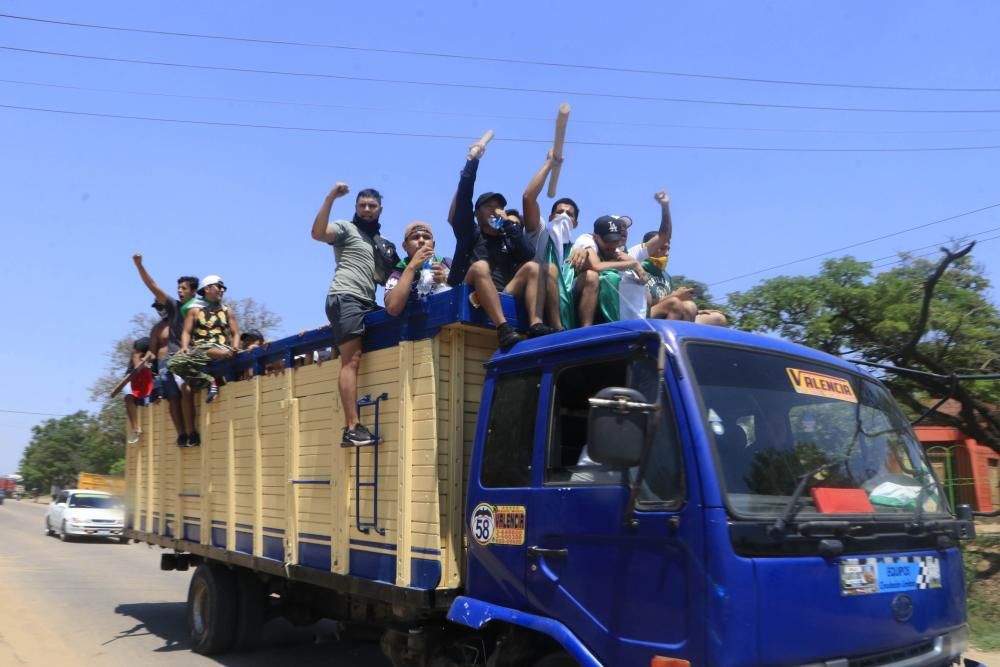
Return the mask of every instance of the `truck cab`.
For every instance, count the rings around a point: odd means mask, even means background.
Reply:
[[[954,519],[910,426],[885,387],[867,373],[839,359],[780,340],[695,324],[660,321],[634,321],[598,326],[522,343],[488,363],[466,497],[468,567],[465,591],[452,605],[448,619],[481,632],[504,626],[544,634],[579,664],[932,666],[953,664],[967,645],[963,574],[958,539],[972,535],[970,522]]]

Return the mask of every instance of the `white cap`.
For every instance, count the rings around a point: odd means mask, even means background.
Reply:
[[[218,284],[224,284],[223,280],[220,276],[212,274],[205,277],[201,280],[199,289],[197,291],[198,294],[204,294],[204,288],[209,285]]]

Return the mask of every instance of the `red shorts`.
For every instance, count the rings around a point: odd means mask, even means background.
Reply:
[[[150,367],[144,367],[135,373],[130,380],[131,390],[132,395],[138,399],[143,399],[147,397],[152,393],[153,385],[153,375]]]

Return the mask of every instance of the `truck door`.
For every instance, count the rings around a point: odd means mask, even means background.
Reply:
[[[536,368],[506,369],[502,374],[495,368],[490,370],[484,390],[481,416],[477,428],[476,441],[484,445],[477,447],[473,461],[466,515],[467,521],[468,565],[467,594],[506,607],[527,610],[529,605],[524,596],[524,579],[526,568],[524,520],[532,485],[533,456],[545,421],[538,419],[542,371]],[[521,524],[520,532],[512,526]]]
[[[682,454],[674,401],[654,358],[633,348],[615,357],[568,361],[548,367],[542,382],[546,421],[534,461],[538,473],[526,514],[526,594],[533,611],[561,621],[607,664],[647,664],[657,655],[700,661],[703,645],[705,582],[703,571],[703,529],[694,487],[697,476],[684,472],[695,468]],[[628,482],[640,471],[607,469],[587,457],[588,399],[609,385],[636,388],[652,403],[659,397],[662,404],[652,448],[644,468],[634,512],[630,512]]]

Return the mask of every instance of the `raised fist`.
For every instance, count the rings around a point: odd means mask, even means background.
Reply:
[[[142,254],[140,253],[134,253],[133,256],[133,260],[138,267],[142,264]]]
[[[335,198],[341,197],[349,193],[349,186],[345,183],[341,182],[337,182],[331,191],[331,195]]]
[[[665,191],[662,191],[655,193],[655,197],[656,201],[662,205],[669,204],[669,194]]]

